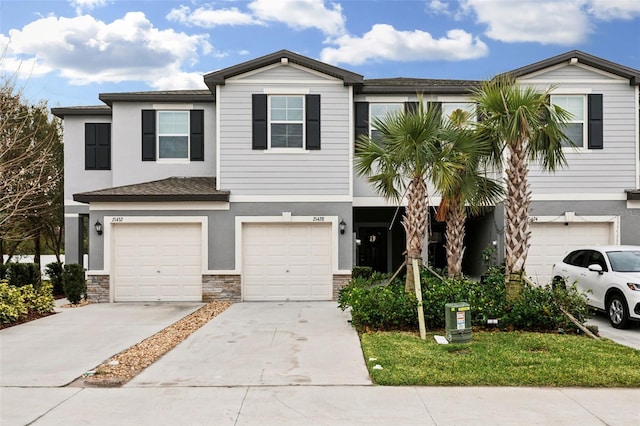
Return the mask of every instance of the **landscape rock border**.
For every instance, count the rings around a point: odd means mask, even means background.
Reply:
[[[189,315],[181,319],[157,333],[105,361],[94,369],[72,382],[69,386],[84,387],[117,387],[122,386],[181,342],[209,321],[231,306],[232,302],[222,301],[214,301],[205,305]]]

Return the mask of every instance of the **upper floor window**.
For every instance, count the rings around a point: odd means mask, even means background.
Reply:
[[[204,110],[176,110],[172,111],[166,110],[142,110],[142,161],[161,161],[165,162],[204,161]]]
[[[551,95],[551,104],[559,106],[570,113],[571,117],[568,121],[564,129],[565,134],[573,143],[576,147],[580,148],[584,147],[584,142],[586,138],[585,113],[586,105],[586,97],[583,95]],[[566,142],[563,142],[563,146],[567,147],[571,145]]]
[[[269,96],[270,110],[270,148],[304,148],[304,96]]]
[[[289,150],[293,151],[314,150],[320,150],[321,141],[320,134],[320,94],[293,95],[283,95],[252,94],[252,150]]]
[[[189,159],[189,111],[158,111],[157,119],[158,119],[157,129],[158,159]]]
[[[379,131],[374,128],[375,123],[376,119],[379,120],[384,120],[386,117],[403,111],[405,107],[405,103],[370,103],[369,108],[369,136],[374,140],[378,140],[381,136]]]
[[[477,121],[476,104],[472,103],[460,102],[442,102],[442,113],[445,118],[449,120],[455,121],[455,115],[460,114],[464,115],[461,118],[466,122],[473,122]]]
[[[85,170],[110,170],[110,156],[111,134],[111,123],[85,123]]]

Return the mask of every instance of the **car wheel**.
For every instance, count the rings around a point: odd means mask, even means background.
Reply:
[[[566,280],[561,277],[558,276],[554,277],[551,283],[553,291],[554,290],[558,289],[562,289],[566,290]]]
[[[611,325],[615,328],[622,329],[627,327],[629,320],[629,314],[626,300],[623,296],[618,294],[615,294],[610,297],[607,310],[609,317]]]

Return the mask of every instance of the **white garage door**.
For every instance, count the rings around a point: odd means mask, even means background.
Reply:
[[[249,301],[302,300],[332,300],[332,272],[331,223],[309,224],[253,224],[243,224],[243,299]]]
[[[113,225],[113,229],[114,301],[202,301],[202,279],[201,264],[202,260],[201,243],[201,225],[192,223],[125,224]]]
[[[530,224],[531,237],[526,269],[527,275],[535,282],[542,285],[550,283],[552,265],[561,260],[566,252],[574,248],[587,245],[600,245],[615,244],[613,222],[578,223],[569,221],[568,225],[556,222],[552,223],[535,222]]]

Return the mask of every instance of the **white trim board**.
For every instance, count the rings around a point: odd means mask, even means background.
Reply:
[[[620,193],[568,193],[542,194],[532,193],[531,197],[531,201],[623,201],[627,199],[626,193],[622,192]]]
[[[181,211],[213,211],[230,210],[230,202],[215,201],[193,202],[183,201],[185,202],[178,201],[174,202],[168,201],[166,202],[103,202],[90,204],[90,211],[107,211],[111,210],[134,211],[172,211],[176,210]]]
[[[305,203],[309,202],[338,203],[347,203],[352,202],[352,197],[348,195],[234,195],[232,190],[230,197],[230,203],[281,203],[286,202],[290,203],[299,202]]]

